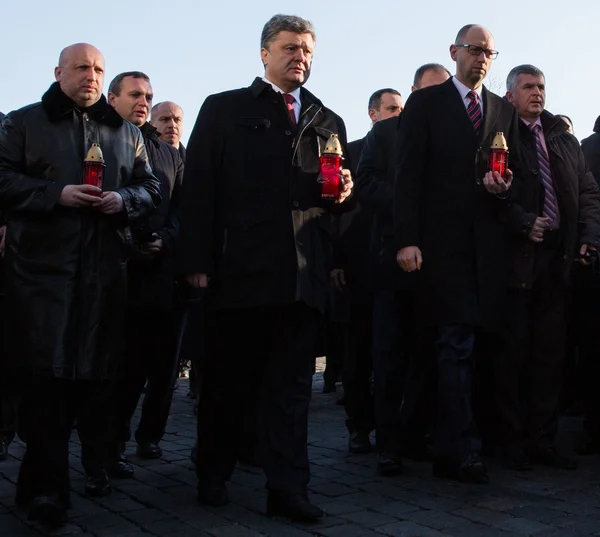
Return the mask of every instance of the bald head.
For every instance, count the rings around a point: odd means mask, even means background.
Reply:
[[[454,44],[450,46],[451,57],[457,63],[456,78],[468,87],[472,89],[478,88],[487,74],[489,73],[495,52],[494,47],[494,38],[490,31],[481,25],[469,24],[459,30]]]
[[[178,147],[182,136],[183,118],[184,116],[182,108],[174,102],[166,101],[156,104],[152,109],[150,123],[160,132],[160,139],[169,144]]]
[[[84,108],[94,105],[101,97],[104,77],[104,57],[98,49],[91,45],[83,43],[79,43],[67,47],[60,53],[58,65],[55,69],[55,77],[64,93],[79,107]]]

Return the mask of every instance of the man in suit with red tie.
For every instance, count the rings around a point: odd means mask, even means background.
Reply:
[[[508,171],[505,178],[488,171],[488,153],[496,132],[504,132],[511,152],[512,168],[518,167],[518,134],[518,117],[508,102],[488,91],[482,83],[498,53],[494,49],[494,38],[488,30],[478,25],[468,25],[461,29],[450,49],[451,58],[456,62],[456,75],[444,83],[414,92],[407,101],[399,129],[399,153],[394,199],[394,227],[398,250],[397,259],[402,269],[408,272],[417,271],[417,321],[420,327],[429,330],[434,341],[437,367],[437,414],[434,428],[433,469],[435,475],[473,483],[488,483],[488,472],[479,456],[481,442],[475,427],[471,404],[471,388],[474,349],[481,336],[492,332],[498,322],[505,293],[504,258],[504,229],[499,216],[512,202],[512,171]]]
[[[519,470],[531,469],[531,463],[573,470],[577,465],[574,459],[557,448],[555,441],[566,332],[566,296],[575,259],[583,272],[593,270],[588,266],[597,256],[597,249],[600,244],[600,204],[597,185],[576,138],[568,132],[568,125],[560,118],[545,110],[545,77],[541,70],[531,65],[519,65],[508,74],[506,98],[515,106],[520,118],[519,125],[523,166],[522,183],[518,199],[520,217],[514,220],[509,246],[508,309],[505,319],[507,346],[498,357],[495,372],[497,404],[503,442],[502,461],[506,467]]]
[[[209,353],[216,358],[206,363],[198,413],[198,499],[202,504],[223,505],[229,501],[226,485],[240,456],[240,431],[245,417],[259,415],[259,458],[268,480],[267,515],[282,515],[295,520],[313,521],[323,516],[323,512],[309,502],[307,490],[310,474],[307,446],[307,423],[316,344],[327,299],[329,268],[330,215],[345,209],[352,186],[350,170],[340,170],[341,185],[336,199],[322,200],[319,179],[319,159],[332,134],[337,134],[346,155],[346,135],[343,120],[303,87],[309,76],[316,37],[311,23],[295,16],[276,15],[264,26],[261,42],[261,57],[266,72],[249,87],[209,96],[203,104],[190,139],[182,192],[180,246],[187,283],[196,288],[206,288],[208,307]]]

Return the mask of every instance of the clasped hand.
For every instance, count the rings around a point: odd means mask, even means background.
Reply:
[[[85,185],[68,185],[63,188],[59,201],[59,204],[66,207],[78,208],[83,207],[91,207],[103,214],[115,214],[119,212],[123,209],[123,200],[120,194],[113,191],[105,192],[97,186]]]
[[[511,187],[513,178],[513,174],[508,168],[506,171],[506,178],[504,178],[497,172],[488,171],[484,176],[483,183],[488,192],[495,195],[501,195],[506,193]]]

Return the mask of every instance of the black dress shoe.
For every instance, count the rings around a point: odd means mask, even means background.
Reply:
[[[0,440],[0,461],[4,461],[7,457],[8,453],[8,448],[6,442],[2,440]]]
[[[349,443],[349,449],[350,453],[357,454],[366,454],[370,453],[371,449],[371,445],[369,437],[369,433],[361,432],[354,432],[350,434]]]
[[[485,466],[481,460],[478,454],[469,454],[460,465],[454,462],[446,460],[434,460],[433,465],[433,473],[435,477],[458,480],[464,483],[481,484],[485,484],[489,483],[489,475]]]
[[[36,521],[49,528],[56,528],[66,522],[67,518],[66,510],[57,497],[53,496],[39,496],[32,499],[29,505],[29,511],[28,518],[31,520]]]
[[[120,454],[116,460],[111,463],[107,465],[106,470],[108,475],[113,478],[122,479],[132,478],[135,472],[133,465],[127,458]]]
[[[532,463],[539,464],[551,467],[568,470],[575,470],[578,466],[577,461],[573,458],[560,452],[555,446],[548,447],[534,446],[528,449],[530,457]]]
[[[198,485],[198,490],[197,499],[199,504],[214,506],[222,506],[226,505],[231,501],[225,484],[219,483],[220,484]]]
[[[153,442],[139,442],[137,448],[137,454],[140,458],[147,459],[157,459],[162,457],[162,450],[157,443]]]
[[[502,450],[500,458],[503,466],[508,469],[519,471],[530,471],[533,469],[529,457],[521,447],[507,446]]]
[[[268,496],[266,515],[269,517],[280,516],[285,517],[293,521],[302,522],[312,522],[316,521],[324,516],[324,512],[319,508],[311,504],[307,497],[301,494],[292,495],[270,492]]]
[[[94,497],[103,497],[109,495],[112,491],[112,487],[106,471],[103,470],[96,474],[86,476],[85,491],[87,495]]]
[[[380,453],[377,467],[378,473],[382,476],[389,477],[399,475],[403,472],[403,465],[401,457],[397,455],[389,453]]]

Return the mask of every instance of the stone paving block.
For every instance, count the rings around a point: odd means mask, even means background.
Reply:
[[[392,523],[396,521],[394,517],[373,511],[365,510],[361,510],[359,511],[355,511],[342,514],[339,514],[340,518],[344,519],[366,528],[373,528],[377,526],[381,526]]]
[[[525,535],[533,535],[538,534],[543,535],[543,533],[552,530],[551,526],[536,521],[523,518],[513,518],[505,520],[505,521],[497,526],[499,529],[521,533]],[[599,524],[597,520],[595,524]]]
[[[448,534],[439,531],[431,528],[420,525],[410,521],[403,521],[375,528],[376,531],[390,537],[448,537]]]
[[[514,517],[509,514],[475,506],[467,506],[451,511],[453,515],[464,518],[468,520],[489,526],[498,526]]]
[[[315,493],[323,495],[329,497],[338,497],[347,494],[352,493],[354,489],[345,485],[338,483],[330,482],[332,483],[321,485],[313,486],[309,484],[309,490]]]
[[[266,534],[257,532],[253,530],[237,525],[233,524],[233,525],[215,528],[208,529],[207,532],[210,535],[216,537],[260,537]]]
[[[374,531],[370,531],[359,525],[355,524],[344,524],[340,525],[336,525],[328,528],[318,529],[318,535],[326,537],[362,537],[368,535],[382,535],[377,533]]]
[[[451,532],[470,524],[465,519],[443,511],[433,510],[420,510],[418,511],[409,512],[402,516],[402,519],[412,521],[420,525],[432,528],[438,530]]]
[[[140,526],[146,524],[161,521],[173,518],[170,514],[162,510],[156,509],[150,509],[148,508],[143,510],[125,513],[123,515],[125,518]]]
[[[373,506],[372,509],[379,512],[387,514],[396,518],[403,518],[406,513],[422,510],[418,506],[401,501],[392,501],[394,502],[383,503],[380,505]]]
[[[557,510],[542,506],[536,505],[524,505],[526,506],[517,507],[507,512],[512,515],[511,516],[536,520],[543,523],[554,525],[566,522],[570,518],[568,514]]]
[[[326,502],[318,505],[327,515],[340,515],[344,513],[349,513],[357,511],[357,506],[348,502],[333,500],[335,501]]]

